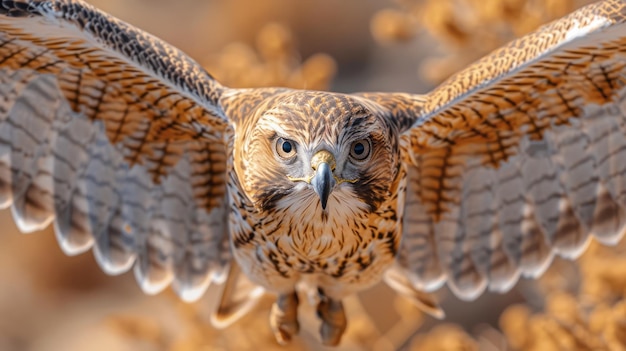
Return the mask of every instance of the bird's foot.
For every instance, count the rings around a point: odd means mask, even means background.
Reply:
[[[327,346],[334,346],[338,345],[347,326],[347,320],[344,311],[343,305],[341,301],[335,300],[332,299],[320,292],[320,301],[317,307],[317,314],[322,321],[320,329],[320,336],[323,344]]]
[[[299,332],[299,324],[297,318],[297,311],[299,300],[295,291],[288,294],[282,294],[278,296],[276,301],[271,308],[270,317],[270,324],[277,342],[282,345],[287,344],[291,339],[295,335]]]

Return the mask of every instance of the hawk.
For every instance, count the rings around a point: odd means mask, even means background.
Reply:
[[[221,85],[188,56],[164,42],[79,0],[4,0],[0,2],[0,205],[11,209],[20,231],[30,232],[53,224],[58,241],[65,254],[78,254],[92,248],[99,266],[111,275],[132,269],[143,291],[155,294],[171,284],[184,301],[197,299],[211,285],[224,287],[223,299],[244,280],[277,295],[269,320],[278,342],[286,342],[298,332],[297,291],[301,287],[317,293],[322,342],[336,346],[347,324],[341,301],[346,296],[384,280],[402,294],[416,299],[434,314],[442,313],[425,294],[447,284],[456,295],[470,301],[486,290],[505,292],[521,277],[538,277],[556,255],[575,259],[592,239],[612,245],[622,237],[626,218],[626,0],[606,0],[581,9],[495,51],[426,94],[390,93],[345,94],[277,88],[233,89]]]

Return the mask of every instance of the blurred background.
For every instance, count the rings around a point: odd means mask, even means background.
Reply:
[[[233,87],[281,86],[347,92],[370,90],[424,93],[453,73],[502,44],[590,1],[574,0],[328,0],[306,1],[280,0],[90,0],[94,5],[174,44],[204,65],[221,83]],[[91,253],[66,258],[58,248],[51,230],[29,235],[19,235],[8,211],[0,212],[0,238],[0,350],[122,350],[323,350],[317,339],[318,323],[310,306],[301,311],[302,331],[289,347],[277,346],[267,323],[271,299],[265,299],[241,321],[224,330],[213,330],[208,321],[206,298],[194,304],[181,303],[170,290],[154,297],[142,294],[130,273],[112,278],[100,272]],[[436,294],[448,316],[443,320],[434,320],[382,285],[345,301],[349,325],[339,350],[625,350],[626,342],[626,244],[606,249],[595,244],[576,262],[557,261],[539,281],[522,280],[509,294],[487,294],[473,302],[459,301],[444,288]]]

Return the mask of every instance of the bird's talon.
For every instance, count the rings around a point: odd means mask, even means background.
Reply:
[[[344,311],[342,302],[333,300],[326,297],[324,297],[318,305],[317,310],[317,314],[322,321],[320,329],[320,337],[324,345],[329,346],[335,346],[339,344],[347,326],[347,322]]]
[[[294,291],[293,293],[284,295],[279,295],[270,312],[270,325],[273,331],[276,340],[281,346],[289,343],[294,335],[298,334],[299,330],[299,324],[297,318],[298,297]]]
[[[322,342],[325,346],[337,346],[340,342],[343,334],[345,330],[345,326],[339,327],[329,324],[323,321],[320,330],[320,335]]]
[[[278,329],[275,330],[274,333],[277,343],[283,346],[287,345],[291,340],[292,338],[292,334],[283,329],[283,326],[278,326]]]

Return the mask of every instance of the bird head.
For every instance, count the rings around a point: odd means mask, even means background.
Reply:
[[[368,100],[354,96],[333,93],[290,90],[269,98],[258,106],[249,123],[246,133],[238,135],[238,156],[243,166],[237,171],[245,193],[261,212],[285,208],[327,212],[347,207],[369,211],[377,209],[388,196],[399,167],[398,134],[386,117],[386,110]]]

